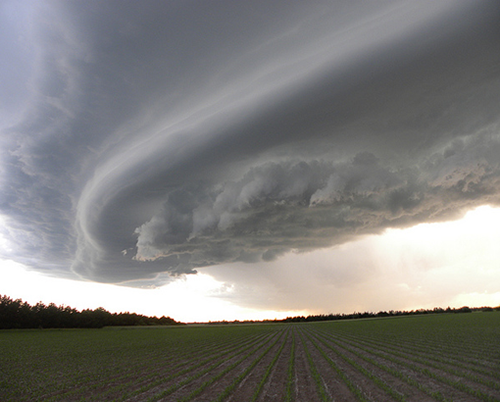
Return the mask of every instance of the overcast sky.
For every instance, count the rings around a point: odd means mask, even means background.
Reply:
[[[310,1],[54,1],[5,0],[0,3],[0,213],[3,221],[1,258],[46,277],[124,285],[128,289],[165,287],[206,277],[218,284],[209,297],[243,308],[265,311],[306,311],[336,310],[370,309],[367,301],[359,305],[359,295],[399,307],[419,307],[417,286],[427,291],[420,304],[449,304],[464,292],[496,294],[490,282],[499,275],[500,258],[494,247],[488,250],[487,274],[481,276],[468,265],[455,266],[460,251],[443,257],[437,250],[454,249],[450,239],[437,238],[420,268],[428,278],[421,284],[394,260],[394,253],[408,259],[423,252],[404,230],[419,224],[458,220],[475,207],[500,204],[500,24],[500,2],[484,0]],[[461,280],[474,276],[484,280],[465,290],[458,286],[440,295],[432,273],[444,269]],[[383,286],[389,276],[401,292],[391,300]],[[482,208],[478,216],[491,215],[482,224],[489,227],[495,208]],[[469,250],[468,256],[484,255],[485,242]],[[481,228],[474,238],[497,236]],[[464,225],[462,236],[472,235]],[[393,265],[389,273],[379,267]]]

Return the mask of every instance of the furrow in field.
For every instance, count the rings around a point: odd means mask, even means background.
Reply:
[[[320,400],[325,402],[330,401],[333,399],[329,391],[328,387],[325,383],[324,376],[324,371],[318,368],[314,360],[318,361],[320,359],[315,359],[314,352],[311,354],[310,342],[308,342],[306,336],[304,336],[303,331],[300,331],[299,336],[309,367],[311,374],[316,386],[316,394],[319,399]],[[318,371],[321,370],[322,374]]]
[[[266,348],[261,351],[253,360],[239,366],[234,371],[231,376],[228,376],[221,381],[215,384],[202,395],[202,399],[197,398],[196,400],[211,400],[219,402],[232,400],[235,401],[251,401],[255,399],[270,373],[286,344],[286,340],[288,336],[288,329],[284,331],[280,329],[280,337]]]
[[[166,397],[178,391],[189,387],[198,380],[203,379],[210,373],[220,369],[220,367],[237,358],[242,354],[246,353],[250,350],[254,350],[264,343],[268,342],[273,336],[273,334],[265,334],[263,337],[259,337],[248,342],[243,346],[233,344],[229,349],[198,361],[182,370],[174,373],[167,377],[159,379],[145,387],[133,391],[134,396],[124,400],[128,401],[156,401]]]
[[[454,350],[453,353],[447,354],[441,353],[438,347],[425,349],[399,343],[396,345],[386,343],[365,338],[344,335],[343,338],[359,343],[369,345],[376,349],[386,350],[390,350],[397,354],[409,356],[426,362],[430,365],[437,368],[443,368],[444,371],[450,370],[454,373],[458,373],[462,371],[464,376],[474,381],[488,385],[490,383],[492,388],[500,389],[500,373],[491,366],[481,365],[475,358],[472,362],[461,356],[459,350]]]
[[[305,346],[301,339],[298,329],[296,333],[295,349],[294,353],[295,357],[294,364],[294,387],[292,400],[297,401],[307,401],[312,402],[321,401],[321,400],[317,392],[316,384],[314,380],[308,360]],[[295,329],[299,328],[295,325]]]
[[[464,384],[460,387],[465,390],[468,387],[477,388],[479,391],[478,395],[482,392],[489,393],[493,392],[495,394],[500,391],[500,385],[497,379],[492,375],[487,375],[465,369],[456,365],[429,359],[410,351],[403,351],[393,348],[389,345],[378,343],[374,347],[373,343],[368,342],[364,342],[364,344],[382,352],[410,361],[420,366],[443,373],[443,375],[447,375],[453,377],[455,382],[460,382]],[[362,343],[360,340],[358,343]]]
[[[214,396],[211,398],[206,396],[213,391],[214,387],[219,391],[219,387],[227,387],[235,376],[239,371],[240,367],[244,367],[252,362],[261,351],[270,348],[278,342],[282,334],[275,332],[266,341],[244,351],[241,351],[230,359],[222,362],[217,366],[205,372],[205,375],[196,379],[196,381],[191,382],[177,391],[171,394],[168,398],[159,400],[171,401],[176,400],[182,402],[186,402],[194,400],[201,396],[202,400],[213,400]]]
[[[500,374],[497,370],[499,361],[498,357],[495,360],[495,355],[500,356],[500,349],[498,344],[493,348],[487,348],[487,353],[483,348],[481,355],[476,352],[468,353],[466,350],[466,342],[456,346],[447,345],[442,342],[434,342],[422,340],[409,340],[393,339],[389,342],[375,338],[371,338],[364,336],[346,334],[342,334],[342,336],[349,339],[363,341],[375,344],[386,345],[390,345],[395,349],[407,352],[412,351],[421,356],[425,356],[431,360],[440,361],[444,363],[449,362],[450,365],[463,366],[464,369],[474,371],[500,379]]]
[[[60,361],[54,364],[64,366],[65,373],[56,379],[61,386],[58,391],[51,387],[52,393],[40,396],[45,400],[57,399],[57,395],[65,395],[68,391],[71,391],[69,395],[79,389],[83,391],[94,389],[107,382],[118,381],[129,376],[133,373],[132,367],[140,368],[140,366],[147,367],[154,363],[149,360],[146,354],[142,359],[135,358],[125,353],[112,353],[108,359],[102,356],[94,356],[98,359],[91,361],[88,358],[90,364],[82,364],[81,359],[66,359],[62,355]],[[67,372],[75,373],[71,378],[73,385],[65,383],[68,379]],[[96,354],[95,349],[89,345],[88,357]],[[80,387],[74,386],[81,383]],[[51,365],[50,361],[45,364]]]
[[[403,394],[395,389],[387,382],[387,378],[394,383],[393,378],[382,372],[374,370],[376,367],[369,367],[366,363],[361,361],[348,353],[325,343],[323,339],[317,337],[312,329],[308,328],[307,333],[307,337],[324,359],[331,362],[330,365],[337,367],[336,372],[345,377],[344,382],[358,400],[372,400],[376,401],[385,400],[397,400],[401,401],[405,400]]]
[[[43,396],[43,400],[48,401],[55,400],[63,400],[68,401],[73,399],[80,400],[79,396],[86,395],[86,400],[99,400],[106,399],[126,394],[132,381],[137,388],[152,381],[156,378],[163,378],[172,372],[177,372],[198,359],[217,353],[218,346],[214,343],[201,353],[199,349],[203,349],[203,345],[193,345],[183,352],[179,352],[176,350],[158,350],[155,359],[149,359],[147,355],[140,361],[116,358],[117,362],[108,368],[108,371],[113,369],[117,365],[128,370],[115,375],[101,375],[98,379],[94,381],[88,378],[79,378],[80,387],[68,387],[64,390]],[[138,373],[148,373],[142,374],[138,379]]]
[[[282,341],[265,356],[262,359],[250,373],[237,386],[234,391],[227,399],[228,402],[247,401],[254,402],[260,400],[263,396],[266,401],[282,401],[284,397],[286,380],[286,370],[292,342],[291,328],[287,327],[286,333]],[[279,373],[281,373],[281,381],[274,381],[274,385],[270,387],[272,381],[279,378]]]
[[[315,334],[318,339],[326,348],[338,351],[342,350],[351,359],[361,365],[368,363],[365,369],[371,371],[373,375],[378,377],[399,394],[393,398],[396,399],[411,401],[426,401],[432,399],[439,401],[446,400],[440,392],[432,387],[433,383],[429,383],[428,379],[423,376],[418,378],[408,374],[407,370],[398,366],[392,362],[388,362],[376,356],[371,355],[369,352],[364,350],[360,351],[356,348],[350,348],[338,342],[334,344],[324,333]],[[442,385],[436,382],[433,387],[439,389]]]
[[[498,334],[494,331],[489,334],[481,334],[480,339],[476,340],[474,336],[468,332],[462,335],[463,328],[443,329],[440,332],[438,327],[433,331],[418,330],[417,334],[405,332],[393,335],[389,337],[384,334],[377,336],[369,335],[368,338],[382,342],[391,344],[396,343],[403,343],[403,346],[412,345],[417,345],[422,348],[427,349],[438,349],[447,355],[452,356],[458,353],[462,356],[484,363],[494,363],[498,361],[500,350],[500,346],[497,340]]]
[[[441,392],[445,398],[456,400],[462,398],[466,398],[463,400],[473,400],[494,401],[498,400],[497,391],[489,389],[460,377],[426,365],[421,363],[415,362],[406,357],[385,351],[371,348],[365,345],[361,345],[338,338],[334,339],[330,333],[330,339],[337,347],[342,347],[347,350],[357,350],[361,353],[368,353],[369,355],[384,359],[391,362],[400,367],[400,370],[407,369],[406,374],[413,376],[417,373],[425,377],[419,381],[426,380],[433,392]],[[442,384],[437,384],[433,381],[436,381]],[[454,391],[450,391],[450,387],[454,389]],[[467,393],[466,397],[463,393]]]
[[[498,367],[499,359],[494,360],[495,350],[494,348],[489,349],[487,359],[476,354],[471,355],[464,352],[461,347],[452,348],[446,348],[441,344],[436,344],[426,343],[425,346],[416,346],[406,343],[407,344],[400,343],[398,346],[401,351],[407,350],[426,358],[432,360],[448,364],[452,366],[460,367],[466,370],[493,377],[500,380],[500,372],[497,371]],[[496,355],[499,356],[500,352],[497,350]]]
[[[289,356],[287,359],[288,363],[286,373],[286,388],[284,397],[282,401],[289,402],[294,401],[294,397],[297,384],[296,378],[295,365],[295,354],[296,336],[296,332],[293,326],[292,329],[292,341]],[[270,382],[268,386],[269,388],[274,382]]]
[[[18,402],[39,400],[48,401],[114,400],[119,401],[175,400],[194,401],[288,401],[357,400],[387,401],[393,399],[420,402],[432,400],[445,401],[500,401],[500,352],[499,333],[500,315],[484,314],[357,320],[329,323],[188,326],[174,329],[122,329],[0,332],[5,353],[0,355],[0,365],[5,364],[5,370],[0,370],[0,400]]]
[[[123,401],[132,398],[133,395],[141,395],[154,388],[160,386],[164,386],[164,384],[177,378],[183,374],[188,373],[209,362],[218,359],[225,355],[233,352],[261,339],[266,335],[259,335],[248,339],[238,340],[237,342],[220,344],[218,345],[214,344],[209,350],[204,350],[203,346],[199,345],[189,357],[183,359],[175,358],[176,365],[169,364],[168,367],[160,368],[153,372],[147,371],[148,375],[144,375],[141,371],[141,376],[133,378],[124,386],[123,384],[119,385],[117,389],[113,390],[113,394],[122,396],[117,400]],[[162,357],[164,362],[170,358],[166,352]],[[103,394],[98,393],[99,396]]]
[[[272,369],[268,379],[264,384],[260,392],[257,396],[254,400],[259,402],[276,401],[292,401],[291,397],[295,391],[295,352],[296,332],[293,325],[289,325],[289,335],[287,338],[285,346],[274,368]]]
[[[346,401],[367,401],[367,399],[358,385],[359,384],[354,383],[344,369],[341,367],[320,348],[313,343],[313,347],[319,352],[322,358],[316,360],[320,362],[324,361],[335,374],[333,375],[325,369],[322,370],[326,373],[329,383],[328,388],[330,391],[330,395],[335,395],[335,400]]]
[[[449,340],[450,339],[422,338],[417,339],[412,339],[404,340],[406,344],[414,345],[424,349],[430,348],[433,349],[438,349],[442,350],[444,354],[452,355],[454,352],[458,351],[465,356],[482,360],[487,360],[491,358],[491,355],[488,351],[492,349],[498,349],[498,343],[492,343],[488,344],[483,338],[479,343],[472,338],[465,338]]]
[[[66,401],[75,400],[80,400],[82,395],[86,395],[86,400],[103,400],[103,398],[115,398],[122,396],[130,395],[131,383],[135,389],[146,388],[156,381],[161,382],[170,375],[182,372],[188,368],[195,362],[199,360],[224,351],[219,344],[219,347],[214,343],[210,350],[199,352],[203,344],[190,347],[189,353],[179,353],[180,356],[176,356],[177,349],[171,352],[168,349],[156,351],[158,357],[153,363],[145,359],[138,364],[118,359],[122,366],[128,366],[130,369],[126,375],[117,377],[111,376],[101,376],[98,381],[80,381],[81,387],[72,387],[69,391],[60,393],[49,398],[47,396],[42,399],[47,400],[62,400]]]

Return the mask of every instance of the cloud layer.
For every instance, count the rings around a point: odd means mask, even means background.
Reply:
[[[50,2],[2,3],[0,14],[2,26],[9,26],[9,37],[0,42],[2,53],[10,55],[11,65],[0,64],[3,90],[10,98],[1,102],[1,212],[5,220],[3,237],[9,242],[4,256],[55,275],[136,284],[145,279],[160,284],[172,275],[194,272],[197,268],[235,262],[251,263],[274,260],[292,250],[302,252],[326,247],[388,228],[456,218],[470,208],[487,203],[498,204],[500,191],[500,144],[498,106],[500,100],[499,7],[495,1],[386,1],[371,5],[355,1],[273,2],[185,1],[181,3],[92,1]]]

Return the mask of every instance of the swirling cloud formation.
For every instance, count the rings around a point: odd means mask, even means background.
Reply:
[[[194,272],[198,268],[239,261],[251,263],[273,260],[290,251],[311,251],[389,228],[455,218],[476,205],[500,203],[500,145],[498,104],[500,99],[499,4],[494,1],[384,1],[374,4],[358,1],[314,1],[305,3],[280,1],[231,2],[87,1],[3,2],[0,17],[10,36],[1,38],[2,60],[1,139],[1,212],[4,217],[3,237],[7,240],[4,256],[58,276],[77,276],[98,281],[140,283],[141,279],[160,282],[170,275]]]

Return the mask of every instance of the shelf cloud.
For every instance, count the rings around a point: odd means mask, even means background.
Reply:
[[[194,273],[204,267],[244,261],[250,270],[256,263],[278,260],[291,251],[300,253],[337,245],[367,235],[421,223],[456,219],[473,207],[500,202],[500,51],[499,3],[492,1],[382,1],[375,4],[358,1],[267,2],[197,1],[87,1],[2,2],[0,22],[10,33],[0,41],[4,61],[0,62],[1,96],[0,210],[3,220],[4,256],[52,275],[139,286],[143,283],[161,284],[177,275]]]

